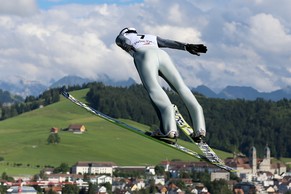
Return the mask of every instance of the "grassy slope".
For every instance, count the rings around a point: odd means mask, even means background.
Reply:
[[[5,120],[0,122],[0,155],[6,160],[0,163],[0,172],[17,173],[25,174],[25,172],[30,173],[35,171],[39,172],[40,169],[12,168],[11,164],[16,163],[20,163],[24,166],[29,166],[31,167],[39,165],[42,167],[46,165],[59,166],[63,161],[71,165],[79,161],[112,161],[119,165],[155,165],[164,160],[178,159],[186,161],[197,161],[194,158],[170,148],[126,130],[95,116],[80,108],[62,97],[60,102],[51,105],[44,108],[29,112],[13,118]],[[69,124],[84,124],[88,131],[84,134],[78,135],[63,131],[59,132],[61,143],[57,145],[47,145],[50,127],[66,128]],[[71,93],[76,97],[85,102],[84,96],[88,90],[81,90]],[[149,127],[130,121],[124,121],[144,130]],[[197,150],[195,146],[185,142],[179,141],[184,145]],[[218,151],[217,153],[223,158],[231,155]],[[9,163],[10,167],[6,165]]]

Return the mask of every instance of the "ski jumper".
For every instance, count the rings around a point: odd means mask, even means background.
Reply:
[[[116,44],[126,51],[133,57],[135,65],[144,86],[147,91],[160,119],[161,127],[161,131],[166,135],[170,132],[174,131],[178,134],[175,118],[175,114],[172,103],[166,93],[161,86],[158,79],[159,76],[163,78],[171,87],[175,91],[179,94],[189,111],[192,122],[193,128],[195,131],[195,136],[200,135],[205,136],[206,131],[203,110],[202,108],[189,88],[187,87],[178,71],[167,53],[158,47],[165,47],[174,49],[185,50],[185,44],[179,42],[161,38],[153,35],[132,33],[127,33],[123,34],[119,34],[116,39]]]

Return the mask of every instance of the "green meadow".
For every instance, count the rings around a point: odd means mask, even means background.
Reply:
[[[0,173],[5,172],[8,174],[33,174],[38,173],[44,166],[52,166],[57,167],[63,162],[72,165],[78,161],[110,161],[120,165],[156,165],[165,160],[171,160],[176,159],[186,161],[198,161],[195,158],[176,150],[122,128],[91,114],[62,97],[60,101],[56,103],[0,122],[0,157],[5,158],[0,163]],[[55,127],[62,129],[66,128],[71,124],[81,124],[85,125],[87,131],[83,134],[75,134],[65,131],[60,130],[59,134],[60,140],[60,144],[48,144],[47,140],[50,134],[50,128]],[[74,96],[84,102],[86,102],[84,97],[88,91],[88,89],[71,92]],[[121,120],[127,123],[143,130],[148,130],[150,127],[128,120]],[[195,145],[179,140],[180,144],[199,152],[198,148]],[[231,156],[232,154],[216,150],[218,155],[222,158]]]

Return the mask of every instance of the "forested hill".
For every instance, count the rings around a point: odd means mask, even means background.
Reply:
[[[270,146],[272,156],[279,158],[282,157],[291,157],[291,142],[291,101],[284,99],[276,102],[259,99],[254,101],[213,99],[207,98],[198,94],[194,94],[202,106],[204,110],[207,128],[207,136],[206,140],[211,146],[225,151],[234,152],[241,152],[248,155],[250,147],[255,146],[260,157],[263,157],[263,150],[266,145]],[[159,126],[159,122],[158,118],[143,86],[139,85],[134,85],[127,88],[106,86],[100,83],[90,84],[90,90],[87,95],[87,99],[93,107],[105,113],[117,118],[123,118],[130,119],[155,127]],[[188,114],[183,103],[177,94],[170,90],[166,90],[173,103],[177,105],[188,122],[189,120]]]

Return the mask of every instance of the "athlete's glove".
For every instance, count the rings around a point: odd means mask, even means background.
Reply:
[[[186,50],[190,53],[194,55],[200,56],[199,52],[200,53],[206,53],[207,51],[207,47],[205,45],[201,44],[186,44],[185,46],[185,50]]]

